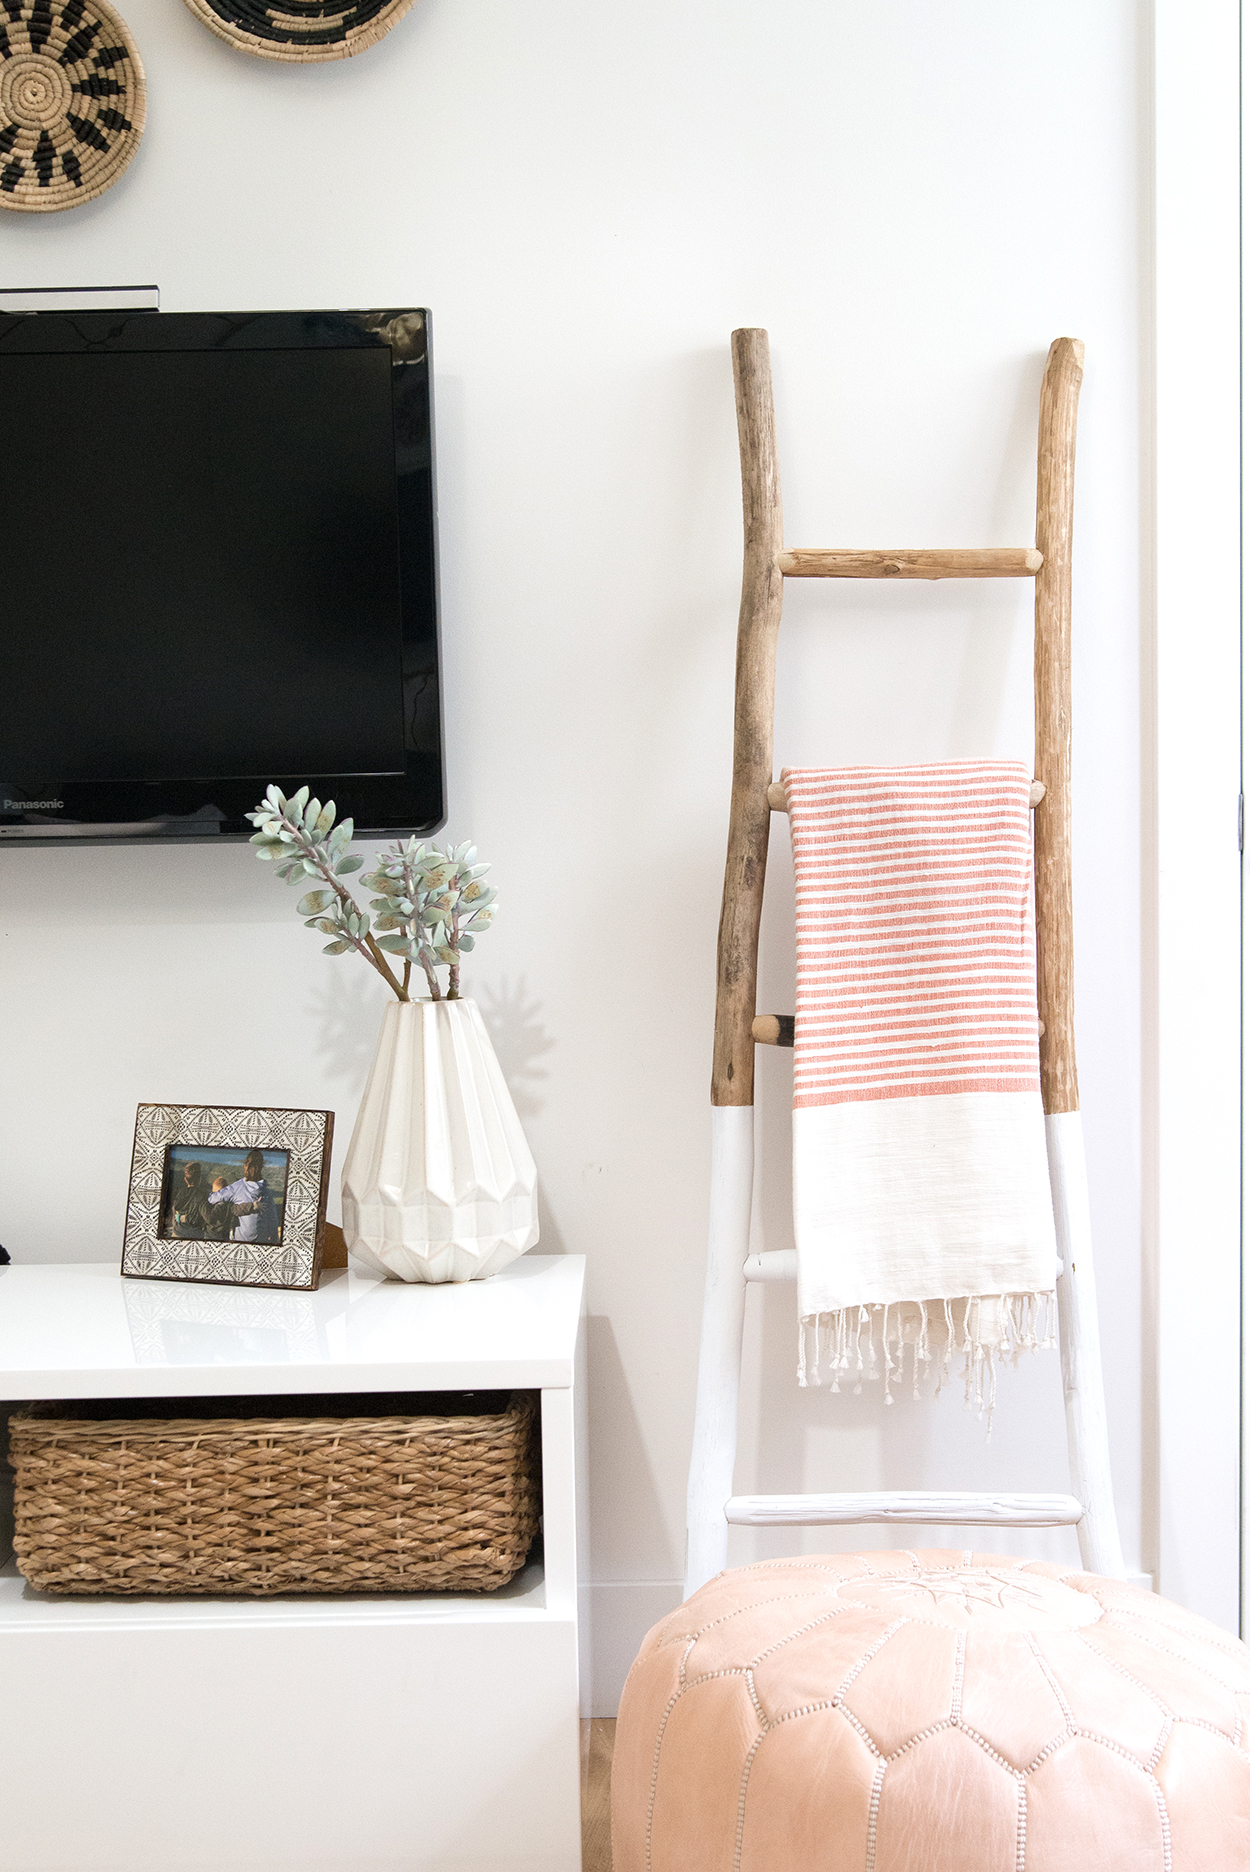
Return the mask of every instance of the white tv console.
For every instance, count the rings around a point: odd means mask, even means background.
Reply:
[[[577,1872],[580,1862],[578,1738],[579,1658],[586,1669],[585,1510],[584,1258],[527,1256],[488,1282],[439,1287],[400,1285],[332,1271],[315,1294],[121,1280],[115,1265],[89,1264],[0,1267],[0,1399],[159,1397],[523,1388],[541,1391],[544,1558],[494,1595],[292,1596],[278,1600],[59,1598],[32,1592],[10,1563],[0,1571],[0,1872]]]

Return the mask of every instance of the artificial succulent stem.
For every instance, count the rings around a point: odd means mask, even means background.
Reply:
[[[302,826],[283,814],[282,825],[292,833],[301,854],[315,864],[320,875],[349,913],[358,914],[358,907],[351,893],[334,872],[333,867],[321,851],[309,841]],[[408,1000],[406,979],[402,985],[387,963],[384,955],[371,934],[359,938],[347,930],[344,936],[383,978],[401,1002]]]
[[[359,939],[347,931],[347,938],[357,950],[380,974],[402,1003],[409,999],[406,980],[402,983],[396,978],[371,933]],[[358,909],[355,899],[322,858],[315,848],[310,854],[317,864],[322,875],[346,908],[355,914]]]
[[[456,959],[449,964],[449,976],[448,999],[460,999],[460,965],[458,957],[459,953],[460,920],[458,909],[453,909],[451,921],[451,946]]]
[[[426,951],[423,945],[419,952],[419,957],[430,991],[431,999],[438,1000],[443,998],[438,980]]]

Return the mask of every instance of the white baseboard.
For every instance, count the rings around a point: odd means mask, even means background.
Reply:
[[[593,1675],[593,1714],[598,1717],[615,1717],[626,1675],[648,1630],[682,1602],[682,1581],[675,1579],[594,1583],[590,1586]]]

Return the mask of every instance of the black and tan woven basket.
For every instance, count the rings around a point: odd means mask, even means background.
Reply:
[[[505,1584],[522,1568],[538,1528],[540,1488],[536,1401],[530,1393],[481,1393],[451,1401],[437,1394],[350,1401],[354,1416],[336,1415],[345,1399],[240,1399],[195,1401],[195,1417],[163,1417],[138,1402],[30,1406],[10,1418],[10,1460],[15,1470],[16,1558],[29,1585],[52,1594],[241,1594],[491,1590]]]
[[[63,210],[94,199],[114,183],[133,159],[143,132],[146,112],[146,82],[140,54],[125,22],[107,0],[38,0],[29,7],[6,3],[7,18],[0,22],[0,208],[37,213]]]

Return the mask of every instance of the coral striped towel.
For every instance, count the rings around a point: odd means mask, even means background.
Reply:
[[[883,1364],[888,1398],[910,1344],[913,1380],[936,1357],[940,1385],[953,1355],[963,1355],[968,1400],[993,1403],[994,1360],[1052,1340],[1056,1254],[1039,1080],[1036,978],[1031,902],[1030,776],[1018,763],[961,761],[925,767],[784,770],[795,866],[798,975],[795,1034],[793,1143],[795,1234],[799,1257],[800,1382],[857,1382]]]

